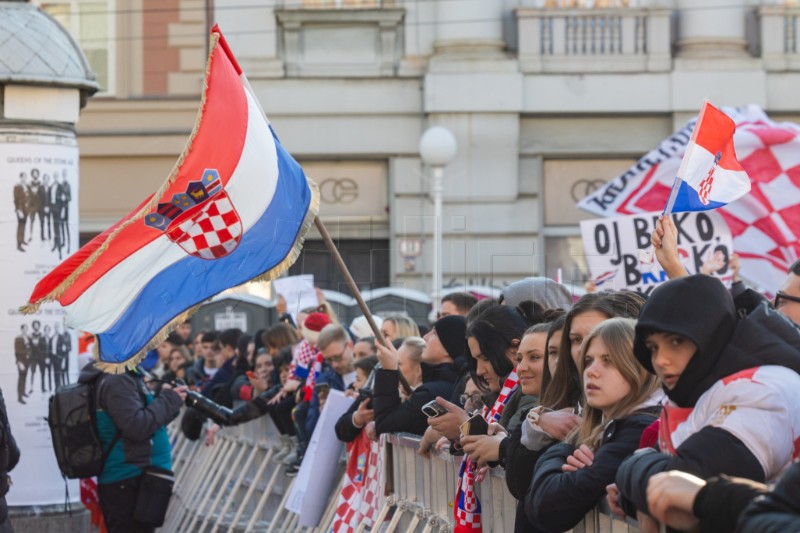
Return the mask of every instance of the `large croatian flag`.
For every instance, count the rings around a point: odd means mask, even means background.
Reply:
[[[716,209],[736,200],[748,193],[751,187],[748,176],[737,159],[734,146],[735,123],[724,113],[705,101],[688,145],[665,209],[666,213],[711,210]]]
[[[280,144],[217,26],[212,29],[206,80],[200,109],[192,135],[165,184],[131,213],[75,253],[39,282],[23,311],[32,312],[46,301],[57,301],[66,311],[67,326],[96,334],[96,357],[104,370],[120,372],[135,365],[179,323],[188,318],[197,306],[220,292],[249,281],[274,278],[286,270],[298,256],[304,235],[316,216],[319,202],[316,184],[307,179],[299,165]]]

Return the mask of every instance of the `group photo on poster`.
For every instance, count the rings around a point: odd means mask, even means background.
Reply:
[[[72,201],[72,189],[67,178],[68,172],[67,168],[57,169],[51,173],[41,171],[39,167],[32,167],[28,170],[19,172],[13,193],[14,209],[17,218],[16,237],[16,250],[25,253],[28,247],[38,245],[58,254],[59,260],[70,253],[73,245],[68,227],[69,223],[70,202]]]
[[[43,504],[63,502],[64,488],[53,453],[47,421],[49,399],[57,389],[77,380],[78,333],[66,327],[64,310],[45,305],[34,314],[26,315],[19,310],[39,279],[79,248],[78,215],[78,150],[74,144],[47,136],[16,136],[13,142],[0,143],[0,202],[8,207],[0,211],[0,273],[3,279],[2,293],[3,311],[0,320],[0,345],[6,347],[6,364],[0,375],[0,382],[14,436],[24,453],[14,471],[14,490],[9,493],[7,501]],[[43,490],[36,480],[48,480],[48,490]]]
[[[35,318],[29,323],[22,323],[18,334],[14,339],[14,355],[18,373],[17,392],[17,401],[21,404],[26,404],[25,399],[34,394],[37,388],[39,394],[52,393],[57,388],[70,383],[68,372],[69,356],[72,349],[72,338],[60,321],[44,322]]]

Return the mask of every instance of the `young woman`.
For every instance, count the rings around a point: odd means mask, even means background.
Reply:
[[[764,482],[774,480],[791,465],[800,441],[800,379],[800,337],[797,326],[765,302],[752,309],[746,317],[740,318],[731,295],[719,280],[706,275],[692,275],[669,281],[654,290],[643,310],[636,331],[635,353],[642,367],[659,378],[669,399],[664,409],[659,426],[659,452],[653,450],[635,455],[624,462],[617,475],[616,484],[623,503],[630,502],[641,512],[648,512],[646,493],[649,478],[662,471],[679,470],[704,479],[723,474]]]
[[[557,444],[548,449],[537,462],[529,491],[525,499],[525,512],[528,519],[537,529],[548,531],[564,531],[573,528],[605,496],[606,486],[612,482],[620,463],[637,449],[642,433],[656,418],[662,396],[658,381],[638,364],[633,352],[635,320],[615,318],[604,321],[587,334],[580,351],[579,365],[586,402],[581,423],[568,436],[564,443]]]
[[[557,410],[568,408],[577,408],[580,402],[582,391],[578,369],[582,341],[597,324],[614,317],[637,318],[645,300],[637,294],[630,291],[587,293],[574,305],[566,315],[558,352],[558,358],[555,374],[548,372],[545,378],[545,389],[540,403],[550,409]]]
[[[524,499],[531,481],[535,464],[545,449],[530,450],[521,444],[523,425],[519,425],[501,444],[501,463],[506,471],[506,482],[510,492],[518,501],[515,523],[515,531],[519,533],[532,531],[532,525],[528,523],[524,513]],[[548,345],[554,331],[554,324],[560,322],[563,329],[563,311],[558,310],[562,315],[553,314],[558,317],[554,322],[538,324],[527,330],[520,344],[517,359],[517,371],[523,393],[537,397],[541,396],[544,375],[547,371]]]
[[[413,336],[414,337],[420,337],[420,333],[418,325],[411,319],[405,316],[396,315],[384,318],[381,327],[381,333],[388,342],[392,342],[396,339]]]

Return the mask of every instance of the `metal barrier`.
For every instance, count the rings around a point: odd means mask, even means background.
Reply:
[[[284,466],[271,463],[273,444],[279,442],[276,429],[267,416],[244,425],[225,429],[218,433],[214,446],[205,446],[202,439],[194,442],[184,438],[177,424],[170,425],[169,432],[173,448],[173,467],[176,473],[174,493],[162,532],[286,532],[323,533],[331,530],[343,476],[330,496],[322,519],[316,529],[298,526],[298,516],[283,509],[294,479],[285,475]],[[407,434],[388,435],[385,462],[388,495],[376,521],[386,533],[397,531],[450,532],[453,526],[453,502],[460,459],[443,452],[424,458],[416,454],[420,438]],[[513,531],[517,502],[507,490],[502,469],[494,469],[476,489],[482,503],[484,531]],[[638,531],[634,524],[613,519],[607,512],[595,508],[573,531],[577,533],[632,533]],[[362,523],[358,532],[366,530]]]

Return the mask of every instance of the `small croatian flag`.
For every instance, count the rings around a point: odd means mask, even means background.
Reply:
[[[663,214],[679,212],[712,210],[726,205],[747,194],[751,187],[750,180],[737,159],[734,147],[735,122],[725,114],[705,101],[694,129]]]

